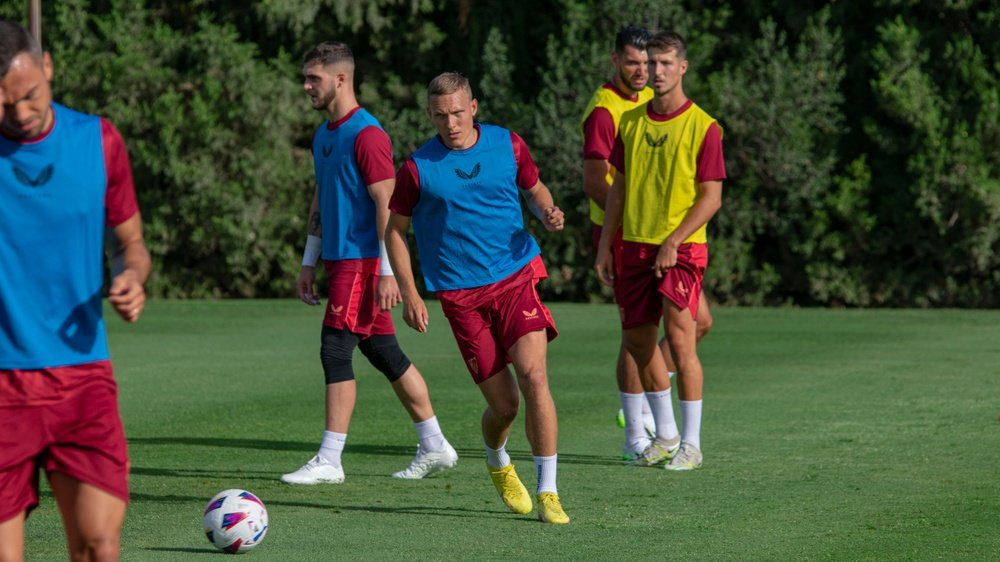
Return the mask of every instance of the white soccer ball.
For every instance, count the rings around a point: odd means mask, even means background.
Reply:
[[[228,553],[243,553],[256,547],[264,538],[268,528],[268,515],[263,502],[250,492],[240,489],[229,489],[218,493],[210,500],[205,509],[203,519],[204,531],[209,541],[216,547]]]

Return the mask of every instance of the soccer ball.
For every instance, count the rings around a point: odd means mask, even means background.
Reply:
[[[268,529],[268,515],[263,502],[250,492],[240,489],[229,489],[218,493],[210,500],[205,509],[203,519],[204,531],[209,541],[216,547],[228,553],[236,554],[251,550],[261,543]]]

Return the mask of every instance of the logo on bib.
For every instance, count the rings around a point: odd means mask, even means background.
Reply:
[[[650,135],[647,131],[644,135],[644,139],[647,144],[651,147],[656,148],[662,147],[666,141],[668,136],[669,135],[665,134],[655,139]]]
[[[480,163],[476,163],[474,167],[468,172],[455,168],[454,171],[459,178],[465,180],[470,180],[478,176],[481,170],[481,166]]]
[[[54,174],[54,166],[50,164],[41,170],[37,176],[33,178],[26,172],[20,168],[14,167],[13,171],[15,176],[19,182],[26,186],[34,188],[40,187],[50,181]]]

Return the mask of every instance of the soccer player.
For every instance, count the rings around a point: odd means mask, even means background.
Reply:
[[[416,479],[456,466],[459,456],[444,436],[435,415],[424,379],[397,343],[390,309],[401,301],[399,289],[388,262],[382,238],[389,215],[388,202],[393,190],[395,173],[390,140],[378,121],[358,104],[354,89],[354,58],[349,46],[339,42],[322,42],[304,55],[303,85],[315,110],[326,112],[328,119],[315,131],[312,148],[317,187],[311,204],[308,236],[298,283],[299,298],[309,305],[320,304],[314,293],[315,264],[321,255],[329,282],[328,301],[322,328],[320,353],[326,381],[326,427],[318,453],[303,467],[280,478],[290,484],[340,483],[345,481],[341,458],[356,400],[356,385],[352,364],[353,351],[357,346],[373,366],[385,375],[415,425],[419,440],[416,454],[408,468],[393,474],[395,478]]]
[[[405,234],[412,222],[427,291],[436,291],[466,365],[487,403],[482,420],[487,469],[504,503],[513,513],[526,514],[532,510],[532,499],[518,477],[505,446],[523,394],[526,410],[526,432],[533,454],[538,479],[536,493],[539,520],[560,525],[570,522],[560,503],[556,482],[557,454],[557,422],[555,406],[548,387],[546,364],[547,342],[556,336],[554,321],[537,294],[535,283],[540,265],[540,247],[525,229],[519,197],[524,196],[529,209],[549,231],[562,230],[565,218],[540,178],[527,146],[518,135],[502,127],[474,122],[478,105],[467,79],[456,73],[443,73],[429,83],[427,113],[439,134],[415,151],[400,169],[390,205],[391,213],[386,237],[390,258],[401,288],[406,324],[420,332],[427,331],[428,311],[415,286]],[[516,378],[511,374],[507,363],[513,363]]]
[[[703,372],[696,350],[702,276],[707,265],[706,224],[721,206],[722,182],[726,177],[719,124],[685,95],[682,80],[688,68],[685,42],[676,32],[660,32],[647,43],[648,66],[654,97],[650,102],[622,114],[618,134],[608,161],[617,171],[607,200],[605,221],[594,269],[603,283],[612,284],[621,313],[624,342],[635,362],[655,419],[656,437],[634,463],[647,466],[664,464],[671,470],[688,470],[700,467],[703,459],[700,442]],[[659,318],[663,317],[667,340],[678,370],[679,402],[683,432],[678,443],[669,398],[669,375],[657,342]],[[623,241],[620,250],[614,252],[614,233],[621,225]]]
[[[582,118],[584,192],[588,196],[595,254],[601,236],[605,204],[615,170],[608,161],[618,129],[618,123],[623,112],[648,102],[653,96],[652,90],[646,87],[648,79],[646,49],[650,34],[645,28],[628,25],[617,33],[611,59],[615,72],[613,77],[594,92]],[[619,422],[625,428],[624,461],[632,461],[649,445],[650,437],[655,436],[655,425],[648,401],[643,393],[635,362],[627,352],[623,339],[616,364],[616,375],[622,408],[619,412]],[[699,298],[697,325],[699,342],[711,328],[712,319],[704,293]],[[676,370],[665,337],[659,343],[670,377]],[[620,231],[614,240],[614,248],[620,248]]]
[[[53,69],[51,57],[21,25],[0,19],[0,276],[0,561],[23,560],[25,517],[39,503],[39,469],[45,471],[62,516],[71,560],[118,560],[121,530],[128,500],[129,460],[102,315],[103,249],[105,235],[116,246],[108,297],[113,310],[127,322],[136,322],[145,304],[144,284],[150,269],[127,151],[118,130],[105,118],[80,113],[54,102],[50,85]]]

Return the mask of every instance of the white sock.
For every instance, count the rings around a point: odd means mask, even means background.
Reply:
[[[540,494],[544,492],[549,492],[558,494],[556,484],[557,462],[557,454],[550,456],[533,456],[536,468],[537,478],[537,486],[536,493]]]
[[[444,449],[445,439],[438,423],[436,416],[432,416],[426,420],[414,424],[420,443],[420,450],[438,452]]]
[[[329,463],[337,467],[341,466],[341,455],[346,443],[347,434],[328,431],[324,432],[318,455]]]
[[[506,441],[497,449],[493,449],[484,444],[484,447],[486,455],[486,461],[492,468],[499,469],[511,464],[511,460],[505,449]]]
[[[672,439],[680,434],[679,433],[673,411],[671,396],[671,391],[669,388],[665,390],[657,392],[646,392],[645,394],[650,404],[656,425],[656,432],[657,438],[664,439]]]
[[[645,437],[643,422],[643,406],[646,402],[643,394],[633,394],[620,392],[621,403],[625,421],[625,438],[627,443],[634,444],[642,441]]]
[[[700,450],[700,431],[702,412],[702,400],[687,401],[683,400],[678,401],[682,418],[683,430],[682,441],[690,443]]]

